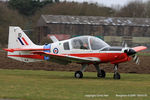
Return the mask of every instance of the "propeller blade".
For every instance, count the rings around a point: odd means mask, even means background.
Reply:
[[[122,45],[123,48],[125,43],[125,42],[123,40]]]
[[[137,55],[134,55],[133,57],[133,61],[136,61],[137,57]]]
[[[122,47],[126,47],[125,48],[129,46],[127,44],[124,40],[122,43]]]
[[[139,57],[138,57],[135,63],[138,65],[139,65]]]
[[[137,64],[139,65],[139,61],[140,61],[138,56],[136,55],[133,56],[133,61]]]
[[[125,47],[128,47],[127,43],[125,43]]]

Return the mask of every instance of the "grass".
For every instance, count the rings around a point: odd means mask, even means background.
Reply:
[[[72,76],[74,76],[74,72],[66,72],[48,71],[44,71],[40,70],[36,71],[28,70],[0,70],[0,99],[2,98],[20,100],[100,100],[98,99],[105,100],[121,100],[119,99],[128,100],[149,100],[150,98],[150,75],[148,74],[121,74],[123,79],[119,80],[113,80],[112,78],[113,74],[109,73],[107,75],[106,79],[99,79],[95,77],[97,73],[89,72],[85,72],[84,74],[84,78],[82,79],[76,79]],[[123,95],[126,97],[118,97],[115,95]],[[140,94],[145,96],[139,96],[139,94]]]
[[[150,52],[139,52],[138,55],[145,56],[150,56]]]

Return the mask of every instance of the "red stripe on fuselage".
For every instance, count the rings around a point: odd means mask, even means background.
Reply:
[[[39,59],[44,60],[44,56],[38,55],[9,55],[7,56],[16,57],[21,57],[26,58]]]
[[[29,45],[27,42],[24,38],[23,36],[22,39],[25,43],[27,45]]]
[[[84,53],[80,54],[68,54],[71,56],[84,57],[96,57],[100,59],[101,63],[111,62],[118,61],[123,59],[127,59],[129,57],[125,54],[127,53]]]

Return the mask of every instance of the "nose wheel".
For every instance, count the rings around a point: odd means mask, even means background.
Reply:
[[[118,64],[115,64],[114,67],[114,74],[113,78],[116,79],[120,79],[121,77],[118,71]]]

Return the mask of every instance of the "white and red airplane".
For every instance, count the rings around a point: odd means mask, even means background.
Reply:
[[[114,74],[113,78],[116,79],[120,79],[120,75],[118,71],[118,64],[123,62],[130,61],[132,57],[136,63],[139,63],[139,59],[135,54],[139,51],[147,49],[147,47],[143,46],[139,46],[131,48],[127,47],[128,46],[122,47],[112,47],[102,40],[96,37],[92,36],[81,36],[73,38],[67,40],[59,41],[53,35],[51,38],[54,43],[47,44],[43,45],[35,45],[19,27],[9,26],[9,31],[8,48],[3,50],[8,51],[8,57],[17,60],[25,62],[33,62],[42,61],[44,60],[51,61],[62,64],[66,64],[74,62],[75,63],[82,64],[82,67],[80,71],[76,71],[74,76],[77,78],[81,78],[83,77],[83,73],[86,68],[89,64],[94,64],[95,67],[97,71],[97,77],[104,78],[105,78],[105,71],[101,69],[100,70],[99,64],[104,63],[109,63],[114,64]]]

